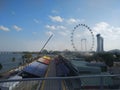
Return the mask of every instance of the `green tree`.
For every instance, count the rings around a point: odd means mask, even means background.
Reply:
[[[107,53],[103,55],[103,58],[107,66],[112,67],[113,65],[114,58],[112,54],[108,53]]]
[[[42,52],[42,54],[48,54],[48,52],[45,48]]]
[[[99,57],[99,61],[101,61],[105,62],[105,63],[108,67],[112,67],[113,66],[114,58],[113,54],[109,53],[100,53],[96,56]]]
[[[97,61],[105,62],[105,63],[108,67],[112,67],[115,59],[114,54],[106,52],[107,53],[95,53],[93,56],[93,58]]]
[[[23,64],[28,63],[31,61],[32,55],[33,54],[27,53],[22,56],[23,62]]]
[[[115,62],[116,61],[120,62],[120,53],[116,53],[114,54],[115,58]]]

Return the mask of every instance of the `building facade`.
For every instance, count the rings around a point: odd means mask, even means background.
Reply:
[[[99,36],[101,35],[99,34],[96,35],[97,39],[97,52],[103,52],[104,50],[104,42],[103,37]]]

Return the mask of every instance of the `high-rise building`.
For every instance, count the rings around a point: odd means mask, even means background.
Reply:
[[[99,34],[96,35],[97,39],[97,52],[103,52],[104,50],[104,46],[102,45],[104,45],[103,41],[103,37],[99,36],[101,35]]]

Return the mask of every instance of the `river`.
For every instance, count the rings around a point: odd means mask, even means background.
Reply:
[[[19,66],[20,62],[21,64],[23,60],[22,59],[22,55],[24,54],[20,53],[14,53],[10,52],[12,53],[0,54],[0,62],[2,65],[2,70],[1,68],[0,73],[8,71]],[[15,61],[11,60],[14,58],[15,58]],[[35,56],[35,55],[36,54],[32,55]]]

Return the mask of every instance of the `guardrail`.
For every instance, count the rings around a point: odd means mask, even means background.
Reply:
[[[90,75],[78,76],[62,77],[54,77],[38,78],[30,78],[16,79],[0,80],[0,90],[80,90],[85,89],[85,90],[89,89],[88,90],[92,89],[96,90],[113,89],[118,90],[116,89],[120,90],[120,74],[116,75]],[[106,81],[107,79],[105,78],[111,79],[113,82]],[[46,89],[45,87],[49,88],[50,89]],[[95,77],[96,79],[98,81],[95,81]]]

